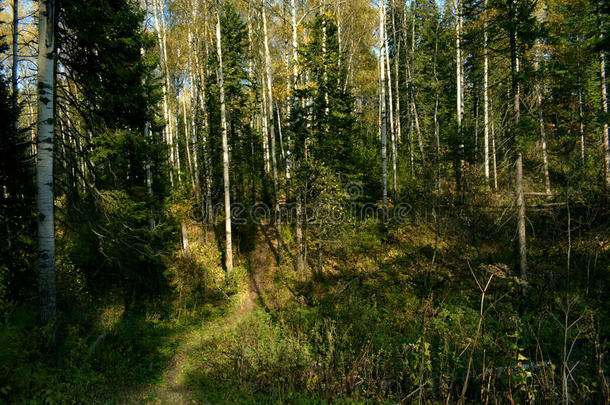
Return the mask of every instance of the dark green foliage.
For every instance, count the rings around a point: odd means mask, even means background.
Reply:
[[[35,260],[32,252],[35,248],[33,239],[35,226],[34,209],[33,157],[31,155],[31,144],[25,131],[20,130],[15,134],[13,130],[13,122],[18,119],[20,109],[14,110],[9,84],[0,73],[0,115],[2,119],[0,123],[0,324],[2,319],[11,308],[11,304],[30,296],[33,286],[33,275],[30,270]],[[7,50],[6,45],[0,37],[0,53]]]
[[[60,218],[67,223],[65,252],[78,269],[84,269],[86,284],[92,286],[122,290],[128,305],[136,298],[142,296],[152,297],[165,288],[159,253],[166,245],[172,231],[164,225],[149,230],[150,218],[160,218],[167,185],[166,149],[161,140],[155,114],[160,95],[157,81],[153,74],[157,61],[152,53],[153,37],[144,31],[144,13],[133,2],[117,0],[101,3],[94,1],[87,3],[68,1],[61,2],[58,38],[60,51],[59,62],[66,74],[58,76],[63,88],[59,93],[58,114],[58,127],[62,136],[58,140],[58,149],[65,151],[58,175],[65,200],[60,208]],[[153,195],[148,195],[146,164],[151,164]]]

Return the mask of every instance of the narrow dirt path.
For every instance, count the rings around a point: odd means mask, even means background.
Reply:
[[[205,325],[205,329],[211,332],[212,336],[220,334],[240,323],[259,305],[266,306],[265,299],[265,292],[269,291],[273,282],[272,277],[273,271],[276,267],[276,259],[273,252],[274,244],[268,237],[269,233],[264,229],[257,233],[255,247],[248,257],[249,265],[248,284],[247,288],[242,294],[241,302],[225,316]],[[152,388],[150,397],[155,398],[155,403],[164,404],[193,404],[198,402],[193,399],[193,394],[190,388],[185,385],[185,371],[187,359],[197,347],[201,347],[205,339],[201,332],[202,326],[190,330],[178,338],[176,352],[162,376],[161,382]]]

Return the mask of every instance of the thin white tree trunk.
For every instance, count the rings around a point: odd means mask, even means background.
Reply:
[[[267,98],[268,106],[267,110],[269,117],[269,137],[271,141],[271,153],[275,206],[275,219],[278,247],[278,261],[281,261],[281,255],[282,245],[280,233],[281,221],[279,199],[279,195],[278,172],[276,154],[276,144],[273,117],[273,109],[272,76],[271,56],[268,41],[268,30],[265,6],[263,3],[262,8],[265,60],[265,64],[267,92]]]
[[[435,100],[434,117],[433,119],[434,123],[434,127],[436,146],[436,154],[437,176],[437,192],[440,197],[441,190],[441,174],[440,151],[440,127],[438,118],[439,106],[439,102],[440,84],[438,78],[438,33],[440,25],[440,20],[439,20],[436,27],[435,32],[435,46],[433,70],[434,74],[435,86]]]
[[[222,51],[221,26],[220,17],[220,11],[218,8],[217,12],[216,35],[216,44],[218,59],[218,73],[220,100],[223,160],[223,172],[224,192],[225,214],[226,250],[225,264],[226,266],[227,278],[231,277],[233,266],[232,241],[231,210],[230,184],[229,167],[229,152],[226,111],[223,66]]]
[[[277,125],[279,142],[280,142],[280,158],[285,164],[285,159],[286,159],[284,143],[283,138],[282,124],[281,113],[281,109],[279,104],[276,100],[275,105],[275,110],[276,114],[275,116]]]
[[[269,141],[269,120],[267,111],[268,105],[267,99],[266,84],[266,78],[261,73],[261,85],[260,92],[261,96],[260,111],[261,114],[262,136],[264,159],[264,165],[265,173],[268,174],[271,172],[270,154]]]
[[[494,123],[492,119],[491,124],[491,130],[492,156],[493,168],[494,186],[494,190],[498,190],[497,162],[496,155],[496,147],[495,138]]]
[[[393,148],[397,151],[397,144],[400,144],[401,140],[401,118],[399,82],[399,72],[400,50],[401,41],[397,41],[396,30],[395,14],[395,10],[396,6],[394,0],[392,0],[392,18],[393,40],[396,48],[396,52],[394,60],[395,76],[395,94],[396,98],[395,117],[395,126],[396,130],[395,131],[396,137]]]
[[[198,150],[199,149],[196,119],[197,88],[195,67],[193,60],[194,48],[193,43],[194,37],[189,29],[188,36],[188,40],[189,44],[188,49],[188,57],[190,88],[190,111],[191,131],[191,135],[187,136],[186,143],[192,142],[192,147],[191,149],[194,175],[194,179],[195,197],[198,202],[200,199],[200,182],[199,173]],[[203,201],[200,202],[203,206]]]
[[[488,15],[488,1],[485,0],[484,5],[484,66],[484,141],[484,162],[485,182],[486,188],[489,188],[490,182],[490,170],[489,147],[489,58],[487,17]]]
[[[148,196],[152,201],[153,193],[153,183],[152,166],[152,162],[149,155],[147,156],[146,165],[145,164],[146,174],[146,183]],[[149,230],[154,230],[155,226],[155,222],[152,205],[150,210],[149,225]],[[144,136],[147,141],[151,141],[150,132],[150,123],[147,121],[144,128]]]
[[[19,5],[18,0],[13,0],[13,12],[12,35],[12,55],[11,80],[12,96],[11,94],[13,108],[15,112],[17,111],[18,103],[18,70],[19,62],[18,58],[19,18]],[[13,133],[12,136],[16,139],[18,132],[18,116],[16,113],[12,124]]]
[[[582,90],[580,88],[579,91],[579,111],[580,131],[581,161],[584,166],[585,160],[585,128],[583,110],[582,94]]]
[[[418,114],[416,105],[415,100],[415,96],[414,92],[411,93],[412,103],[412,113],[415,127],[418,138],[418,145],[420,153],[422,165],[422,168],[425,172],[426,168],[426,163],[423,136],[419,122]]]
[[[186,150],[188,169],[190,177],[192,190],[193,194],[196,195],[197,193],[197,188],[195,182],[195,175],[192,162],[189,137],[189,131],[187,119],[186,102],[186,94],[184,94],[182,103],[183,109],[184,138]]]
[[[600,86],[602,110],[604,115],[603,122],[603,138],[602,140],[603,144],[604,160],[605,180],[606,192],[610,191],[610,140],[609,129],[607,121],[608,108],[607,91],[605,67],[605,53],[601,51],[599,55],[600,63]]]
[[[173,176],[174,164],[174,154],[172,144],[172,138],[170,117],[169,96],[169,83],[167,63],[167,56],[165,48],[165,43],[163,35],[164,18],[160,13],[162,11],[158,0],[153,0],[153,17],[157,34],[158,43],[161,54],[160,57],[160,61],[165,75],[165,79],[162,87],[163,91],[163,109],[164,131],[164,139],[169,148],[169,153],[170,169],[169,173],[170,177],[170,183],[173,188],[174,182]]]
[[[295,0],[290,0],[291,16],[292,40],[292,45],[291,49],[292,53],[292,78],[291,82],[292,90],[292,98],[289,104],[289,108],[294,107],[290,104],[295,104],[296,100],[295,93],[297,89],[298,73],[298,41],[297,12],[298,12]],[[292,149],[290,134],[288,130],[287,137],[286,178],[291,178],[291,157]],[[288,115],[290,117],[290,109]]]
[[[329,97],[327,89],[328,78],[327,71],[326,62],[324,62],[324,70],[323,74],[324,86],[324,94],[325,106],[324,111],[327,121],[330,113],[329,104]],[[323,33],[322,40],[322,55],[324,59],[326,59],[327,51],[326,42],[327,44],[327,33],[326,18],[323,18],[322,23],[322,29]],[[324,129],[328,130],[328,126]]]
[[[54,107],[54,97],[55,75],[54,70],[56,53],[55,34],[55,15],[56,9],[54,0],[45,0],[40,2],[39,15],[39,39],[38,62],[38,133],[36,170],[38,225],[38,242],[39,288],[41,304],[41,320],[43,324],[55,323],[56,317],[56,283],[55,260],[54,215],[53,174],[53,142],[55,118]]]
[[[599,52],[600,70],[600,85],[601,101],[603,116],[603,126],[602,147],[604,158],[605,185],[606,193],[610,193],[610,137],[608,123],[608,104],[607,89],[605,65],[606,63],[606,57],[605,52],[601,51]],[[602,24],[599,7],[599,2],[597,2],[597,22],[598,38],[601,42],[603,38]]]
[[[181,183],[182,175],[181,171],[180,152],[178,146],[178,125],[179,105],[177,97],[176,97],[174,113],[171,122],[173,122],[173,128],[172,132],[173,136],[171,146],[170,144],[170,149],[174,151],[175,157],[175,164],[177,171],[177,179],[178,183]]]
[[[396,202],[398,189],[397,182],[397,166],[396,155],[397,151],[396,144],[396,136],[394,116],[394,103],[393,99],[391,71],[390,63],[388,39],[384,24],[384,45],[386,50],[385,55],[385,60],[387,72],[388,97],[390,137],[392,156],[392,167],[394,199]]]
[[[385,47],[385,17],[385,0],[379,0],[379,36],[380,62],[379,60],[381,82],[380,89],[380,106],[381,118],[380,122],[381,138],[382,179],[383,194],[382,195],[383,202],[382,203],[384,221],[386,220],[388,207],[387,192],[387,153],[386,126],[387,122],[386,113],[386,99],[385,90],[386,86],[385,67],[384,59],[386,50]]]
[[[209,117],[206,105],[206,77],[203,63],[200,59],[199,52],[194,52],[194,58],[199,78],[200,90],[198,94],[199,103],[203,120],[202,137],[202,149],[203,155],[202,160],[205,184],[205,206],[202,198],[202,214],[205,222],[212,225],[214,221],[211,186],[212,182],[211,165],[208,141]],[[202,41],[204,46],[204,54],[203,58],[207,57],[208,53],[208,36],[207,25],[203,24],[204,28],[202,37]],[[194,39],[200,38],[198,23],[194,23],[195,27],[195,35]],[[197,5],[197,0],[193,0],[192,6],[193,8],[193,18],[195,21],[195,12]],[[205,2],[202,3],[204,16],[208,10]],[[196,45],[194,49],[200,49]]]
[[[464,169],[464,148],[462,128],[463,112],[463,61],[461,45],[462,25],[462,5],[461,0],[455,0],[456,30],[456,80],[457,86],[456,90],[457,94],[456,98],[457,116],[458,136],[460,141],[459,148],[459,154],[458,177],[459,182],[458,187],[459,188],[458,192],[462,191],[461,189],[463,181]]]
[[[543,86],[538,81],[535,85],[535,91],[537,99],[538,109],[538,116],[541,138],[541,144],[543,160],[543,173],[545,180],[545,190],[547,194],[551,194],[551,186],[550,182],[549,169],[546,134],[546,128],[544,118],[543,104],[542,100]],[[541,58],[543,54],[538,43],[537,45],[538,49],[537,56]],[[539,69],[539,62],[535,61],[534,68],[537,72]]]

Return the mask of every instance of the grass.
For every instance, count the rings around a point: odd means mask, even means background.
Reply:
[[[562,314],[566,302],[543,295],[531,297],[538,303],[536,310],[520,313],[518,280],[512,276],[511,255],[483,218],[475,219],[479,224],[476,230],[465,228],[461,218],[446,218],[440,231],[432,222],[384,229],[371,221],[340,229],[333,243],[322,247],[323,275],[296,274],[290,265],[276,266],[272,232],[258,234],[251,250],[242,253],[231,284],[224,283],[219,253],[213,240],[191,231],[191,258],[177,257],[167,269],[173,292],[162,302],[128,309],[111,297],[96,305],[97,311],[63,326],[57,353],[44,353],[45,331],[36,330],[26,308],[0,331],[0,399],[8,403],[101,403],[362,404],[444,400],[457,401],[468,375],[469,383],[464,396],[473,403],[489,400],[552,403],[560,398]],[[574,296],[569,317],[580,320],[577,329],[566,334],[570,344],[574,341],[572,365],[579,361],[570,390],[575,401],[595,403],[601,398],[600,377],[607,373],[607,366],[594,354],[607,352],[606,327],[598,322],[606,312]],[[475,279],[484,282],[493,274],[483,316],[479,314],[481,298]],[[579,252],[586,240],[585,232],[575,241],[574,268],[581,266]],[[533,259],[542,255],[543,242],[531,244]],[[544,264],[560,274],[560,265],[551,261]],[[285,249],[294,253],[294,242],[286,238]],[[309,256],[318,259],[317,245],[313,244]],[[480,321],[484,326],[478,339],[474,339]],[[600,254],[598,260],[603,264],[608,257]],[[536,365],[526,370],[522,364]]]

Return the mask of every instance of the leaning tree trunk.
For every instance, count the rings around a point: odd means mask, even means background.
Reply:
[[[36,167],[38,224],[39,282],[39,287],[41,303],[41,320],[43,324],[55,323],[56,317],[56,283],[55,260],[54,217],[53,177],[53,141],[55,117],[54,110],[54,96],[55,74],[54,70],[56,53],[55,34],[55,0],[45,0],[40,3],[39,18],[38,84],[38,134]]]
[[[220,15],[220,10],[217,10],[216,37],[216,42],[218,61],[218,70],[219,92],[221,115],[222,142],[223,158],[223,171],[224,191],[225,213],[226,253],[225,261],[227,278],[231,276],[233,267],[232,246],[231,206],[229,167],[229,152],[227,126],[224,79],[223,70],[222,47]]]

